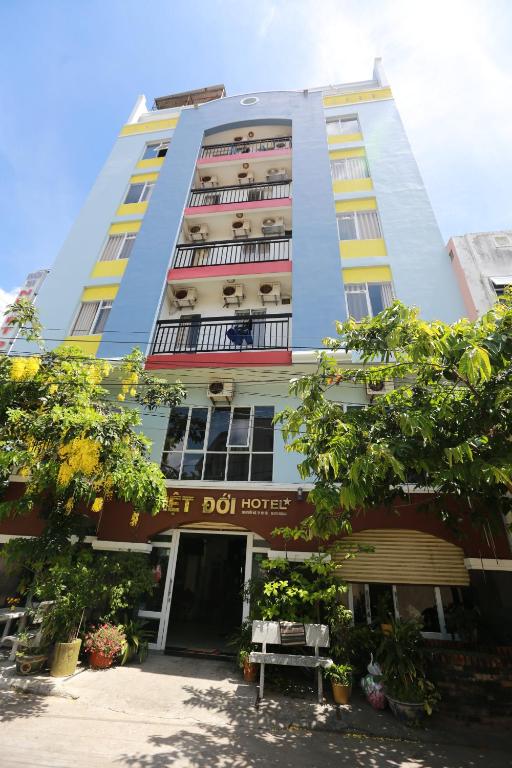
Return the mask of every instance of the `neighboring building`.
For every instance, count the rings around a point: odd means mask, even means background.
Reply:
[[[446,245],[465,304],[467,316],[472,320],[485,313],[503,293],[505,286],[512,284],[512,230],[476,233],[452,237]]]
[[[271,535],[274,527],[297,524],[310,510],[303,497],[309,486],[299,480],[296,455],[285,452],[281,432],[271,424],[274,413],[295,402],[288,395],[290,378],[310,371],[323,338],[335,332],[334,320],[377,313],[396,297],[421,307],[423,317],[455,321],[465,310],[427,195],[379,60],[371,81],[322,88],[225,96],[223,85],[159,98],[150,111],[140,96],[42,289],[39,304],[43,325],[93,355],[117,359],[136,345],[147,355],[148,368],[185,384],[188,398],[178,409],[144,417],[144,431],[153,441],[153,454],[169,480],[169,510],[155,517],[142,516],[136,529],[129,526],[130,510],[120,503],[106,508],[91,546],[102,550],[129,548],[151,553],[160,585],[142,611],[153,629],[155,647],[177,646],[219,648],[224,631],[240,622],[243,609],[238,590],[264,556],[285,550],[284,541]],[[504,530],[482,536],[471,530],[461,542],[444,525],[408,504],[398,516],[376,511],[355,518],[354,537],[375,543],[376,553],[346,563],[350,604],[358,618],[374,617],[384,594],[389,596],[401,616],[423,613],[429,633],[446,636],[445,609],[461,600],[474,568],[494,557],[510,561],[510,550]],[[341,385],[334,396],[346,407],[368,403],[367,390]],[[18,520],[2,523],[3,536],[38,532],[37,521]],[[287,556],[300,559],[311,544],[292,542]]]

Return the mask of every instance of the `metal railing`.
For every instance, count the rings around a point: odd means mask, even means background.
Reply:
[[[208,206],[236,203],[286,198],[290,197],[292,185],[290,180],[277,182],[253,184],[249,185],[238,185],[218,187],[206,190],[202,189],[195,189],[191,191],[188,203],[188,207]]]
[[[176,247],[173,264],[173,268],[207,267],[231,264],[238,264],[279,261],[289,261],[291,254],[291,238],[255,238],[243,240],[209,242],[195,245],[180,245]]]
[[[158,322],[151,354],[158,354],[215,352],[286,349],[289,347],[289,330],[291,314],[270,314],[263,315],[220,317],[202,317]]]
[[[292,144],[292,137],[283,137],[269,138],[257,140],[251,140],[204,146],[201,149],[200,158],[209,158],[230,155],[248,154],[247,153],[291,148]]]

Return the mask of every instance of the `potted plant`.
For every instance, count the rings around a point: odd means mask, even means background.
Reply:
[[[377,604],[376,619],[383,634],[389,634],[392,629],[392,623],[394,616],[394,608],[391,594],[388,591],[380,596]]]
[[[239,665],[243,672],[244,681],[249,682],[255,682],[257,677],[258,666],[256,663],[250,662],[249,658],[250,654],[250,650],[244,649],[240,649],[238,655]]]
[[[330,681],[334,700],[336,704],[341,704],[345,705],[349,703],[352,690],[352,668],[350,664],[340,663],[338,664],[334,663],[324,670],[324,677]]]
[[[85,651],[89,656],[89,663],[92,668],[97,669],[105,669],[110,667],[115,657],[121,653],[126,640],[125,635],[121,628],[109,623],[105,623],[93,628],[85,635],[84,642],[84,647]]]
[[[393,714],[400,720],[408,724],[416,724],[433,712],[433,707],[438,698],[434,685],[425,676],[425,655],[422,645],[421,624],[414,620],[404,621],[396,620],[392,622],[390,633],[385,633],[378,650],[378,660],[382,669],[385,691]]]
[[[133,620],[125,620],[125,623],[120,627],[125,637],[122,649],[121,661],[121,665],[124,665],[135,659],[141,664],[147,658],[148,652],[148,645],[151,634],[149,631],[144,629],[146,622],[142,622]]]
[[[43,669],[48,658],[48,647],[42,643],[35,645],[33,644],[34,638],[26,631],[17,634],[18,642],[18,648],[16,652],[16,669],[17,673],[24,676],[39,672]]]

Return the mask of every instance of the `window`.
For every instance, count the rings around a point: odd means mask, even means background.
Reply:
[[[274,408],[269,406],[252,406],[238,407],[222,406],[217,408],[197,407],[176,407],[171,411],[162,461],[162,470],[168,479],[226,481],[271,481],[273,464],[273,424]]]
[[[97,302],[83,302],[80,307],[78,314],[71,331],[72,336],[99,334],[103,332],[108,316],[112,306],[112,301],[99,301]]]
[[[370,175],[367,161],[365,157],[353,157],[334,160],[331,161],[331,172],[333,180],[349,180],[365,178],[369,178]]]
[[[327,120],[327,135],[347,135],[360,133],[360,125],[357,117],[353,116],[337,118]]]
[[[491,287],[498,298],[504,295],[505,291],[512,283],[512,275],[511,277],[495,278],[490,278]]]
[[[377,211],[373,210],[366,211],[354,211],[339,213],[337,215],[339,237],[341,241],[349,240],[374,239],[382,237]]]
[[[368,316],[373,317],[384,309],[390,306],[393,300],[393,292],[391,282],[371,283],[349,283],[345,284],[345,293],[348,313],[354,320],[359,321]]]
[[[148,143],[145,148],[142,160],[158,158],[162,158],[166,156],[168,150],[169,144],[169,140],[163,140],[161,141]]]
[[[149,201],[154,187],[154,182],[144,182],[142,183],[135,183],[130,185],[125,199],[123,204],[130,204]]]
[[[126,259],[130,257],[136,237],[136,233],[133,233],[124,233],[109,236],[100,258],[101,261],[107,261],[119,259]]]

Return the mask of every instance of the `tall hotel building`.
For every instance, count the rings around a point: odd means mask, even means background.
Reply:
[[[223,85],[157,98],[152,108],[139,97],[40,292],[37,305],[48,337],[78,345],[89,354],[116,360],[136,346],[147,356],[147,368],[185,384],[188,396],[179,408],[144,416],[143,431],[153,440],[153,457],[168,478],[169,508],[156,517],[142,516],[138,525],[130,528],[130,510],[119,502],[109,505],[89,542],[95,549],[147,551],[158,575],[158,587],[141,609],[153,632],[154,648],[179,647],[218,648],[247,611],[239,590],[264,556],[282,554],[299,560],[316,545],[302,542],[285,543],[271,534],[276,527],[296,524],[311,511],[305,497],[310,486],[299,479],[296,456],[285,451],[281,431],[272,424],[274,414],[294,402],[288,395],[290,379],[311,371],[324,337],[335,333],[334,320],[377,314],[395,298],[420,307],[424,318],[454,321],[465,313],[463,299],[387,80],[377,59],[372,81],[301,90],[226,95]],[[383,594],[389,594],[399,616],[424,615],[425,631],[436,637],[446,636],[445,610],[472,594],[500,612],[498,589],[512,563],[506,531],[468,531],[458,540],[441,522],[410,505],[397,505],[398,514],[376,509],[355,517],[352,539],[373,544],[376,551],[346,562],[343,571],[350,587],[347,598],[357,620],[370,621]],[[370,395],[365,389],[341,385],[333,396],[347,407],[366,404]],[[18,518],[1,524],[2,536],[38,533],[42,522]]]

